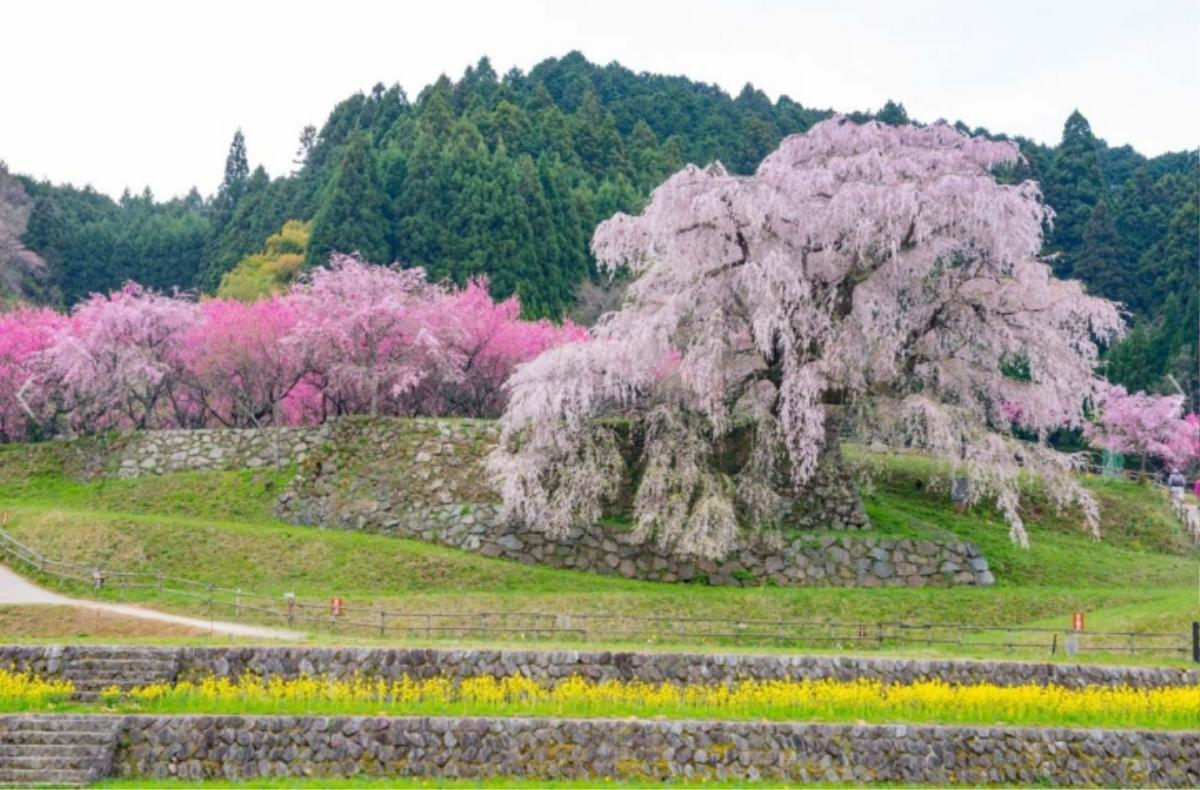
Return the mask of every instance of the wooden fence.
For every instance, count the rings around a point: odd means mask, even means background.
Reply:
[[[341,635],[411,640],[483,640],[577,644],[701,645],[792,648],[813,647],[837,652],[923,647],[968,653],[1061,654],[1119,654],[1200,660],[1200,632],[1150,632],[1076,631],[1064,628],[987,626],[956,623],[917,623],[896,621],[848,622],[791,619],[775,620],[500,611],[448,612],[403,610],[349,603],[340,598],[326,600],[260,593],[156,573],[105,569],[48,558],[0,528],[0,554],[8,563],[19,563],[41,577],[102,599],[158,601],[205,612],[207,617]]]

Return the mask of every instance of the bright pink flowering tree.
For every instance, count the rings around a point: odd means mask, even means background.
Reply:
[[[0,442],[11,442],[27,439],[46,415],[41,410],[46,402],[35,364],[38,354],[51,345],[53,339],[67,319],[50,309],[18,308],[8,312],[0,313]]]
[[[519,320],[520,306],[515,296],[495,303],[488,292],[485,278],[471,281],[445,304],[443,335],[454,364],[452,369],[443,369],[440,373],[450,372],[449,378],[431,377],[422,385],[421,412],[434,414],[447,413],[471,417],[496,417],[502,412],[506,397],[503,386],[517,366],[562,343],[585,341],[589,335],[585,329],[565,320],[561,326],[546,320],[531,322]]]
[[[1028,541],[1019,513],[1018,470],[1040,471],[1059,504],[1080,503],[1096,529],[1096,504],[1069,473],[1080,460],[988,430],[1006,419],[1005,403],[1020,403],[1022,425],[1044,434],[1055,426],[1082,423],[1084,402],[1098,387],[1093,372],[1098,346],[1124,329],[1115,305],[1088,295],[1078,283],[1057,280],[1037,257],[1047,210],[1034,183],[1000,184],[992,170],[1020,159],[1015,144],[967,137],[946,125],[895,128],[834,118],[787,139],[748,177],[731,176],[718,164],[705,169],[689,166],[658,187],[640,216],[616,215],[598,228],[592,246],[601,267],[628,266],[635,277],[622,308],[594,331],[594,341],[554,348],[516,371],[493,465],[509,515],[560,537],[575,523],[594,521],[621,484],[624,465],[615,434],[596,419],[625,412],[635,416],[643,434],[640,481],[634,495],[635,536],[685,555],[723,556],[743,526],[770,523],[790,496],[801,496],[818,466],[834,449],[837,413],[851,411],[874,437],[943,457],[972,481],[972,496],[993,498],[1008,518],[1014,541]],[[749,426],[751,437],[744,462],[734,473],[715,468],[711,454]],[[1029,377],[1005,376],[1006,364],[1015,357],[1027,362]]]
[[[521,322],[516,298],[496,304],[480,280],[461,290],[428,283],[422,270],[374,266],[349,256],[334,255],[330,267],[316,270],[286,294],[248,303],[218,299],[197,303],[188,295],[165,296],[131,285],[108,296],[95,295],[66,317],[49,310],[18,309],[0,315],[0,442],[27,439],[34,424],[40,433],[84,433],[113,428],[192,427],[314,423],[338,414],[491,416],[504,407],[503,383],[517,366],[552,346],[588,337],[573,323]]]
[[[1148,458],[1157,458],[1170,466],[1183,467],[1200,454],[1200,418],[1194,415],[1183,416],[1183,395],[1156,395],[1139,392],[1130,394],[1123,387],[1113,386],[1106,389],[1099,398],[1101,417],[1098,423],[1085,424],[1085,435],[1094,443],[1110,452],[1135,455],[1139,456],[1140,470],[1144,474]]]
[[[228,427],[256,427],[299,418],[294,412],[280,405],[297,395],[297,388],[307,373],[303,351],[287,340],[299,321],[296,301],[280,297],[269,297],[250,303],[220,299],[200,303],[199,320],[190,327],[184,339],[184,382],[182,402],[191,411],[181,412],[177,422],[184,423],[189,414],[196,416],[201,424],[215,423]]]

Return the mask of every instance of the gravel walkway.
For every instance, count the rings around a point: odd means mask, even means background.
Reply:
[[[43,589],[15,573],[4,565],[0,565],[0,605],[58,605],[103,611],[122,616],[182,625],[223,635],[298,641],[306,638],[304,633],[243,624],[201,619],[165,613],[133,605],[117,604],[72,598]]]

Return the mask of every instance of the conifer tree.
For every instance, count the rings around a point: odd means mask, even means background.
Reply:
[[[215,290],[223,273],[237,260],[221,261],[221,241],[227,227],[233,219],[238,207],[250,186],[250,172],[244,135],[239,127],[235,132],[225,161],[224,176],[212,203],[209,232],[202,255],[196,284],[208,292]]]
[[[1128,307],[1136,304],[1138,297],[1136,282],[1128,275],[1133,263],[1124,249],[1107,202],[1102,200],[1094,208],[1082,234],[1082,244],[1075,259],[1073,276],[1085,283],[1090,293],[1103,295]]]
[[[1047,177],[1042,184],[1046,202],[1056,211],[1049,247],[1060,254],[1054,269],[1061,276],[1072,275],[1074,264],[1073,253],[1082,245],[1084,228],[1090,218],[1092,210],[1104,195],[1105,185],[1098,152],[1099,145],[1086,118],[1076,109],[1066,122],[1061,143],[1055,155]]]
[[[372,145],[364,134],[357,132],[351,135],[335,176],[322,200],[313,222],[313,227],[304,264],[310,267],[325,264],[331,252],[358,253],[366,260],[385,264],[390,256],[385,200]]]

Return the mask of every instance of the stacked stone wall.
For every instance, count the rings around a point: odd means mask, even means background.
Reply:
[[[988,683],[1004,686],[1035,684],[1070,688],[1105,687],[1157,688],[1200,685],[1200,671],[1171,667],[1144,667],[1034,662],[854,657],[545,650],[479,650],[249,646],[203,647],[1,645],[0,667],[31,671],[43,677],[78,678],[90,667],[110,672],[124,667],[131,674],[118,685],[129,686],[153,680],[200,680],[214,675],[234,679],[244,674],[293,678],[306,674],[345,678],[357,675],[396,680],[405,675],[414,678],[524,675],[546,683],[575,675],[597,680],[691,683],[717,683],[755,679],[867,679],[900,684],[936,680],[953,685]],[[145,678],[145,665],[173,666],[174,677]]]
[[[1143,786],[1196,787],[1200,782],[1200,734],[1125,730],[885,725],[837,725],[751,722],[449,718],[197,716],[147,717],[126,717],[113,762],[117,775],[194,779],[256,779],[266,777],[422,776],[439,778],[503,776],[545,779],[663,781],[675,778],[734,781],[760,779],[797,782],[913,784]]]
[[[855,518],[836,516],[838,529],[767,532],[746,535],[722,562],[682,558],[653,544],[634,543],[627,531],[602,525],[575,528],[561,541],[528,527],[503,520],[498,496],[489,484],[483,459],[497,437],[497,427],[490,421],[452,420],[342,420],[332,427],[327,440],[305,462],[278,502],[275,514],[294,523],[371,532],[421,540],[517,562],[663,582],[698,582],[716,586],[907,586],[992,585],[995,579],[978,547],[969,542],[898,539],[845,532]],[[826,490],[825,499],[837,498]]]

